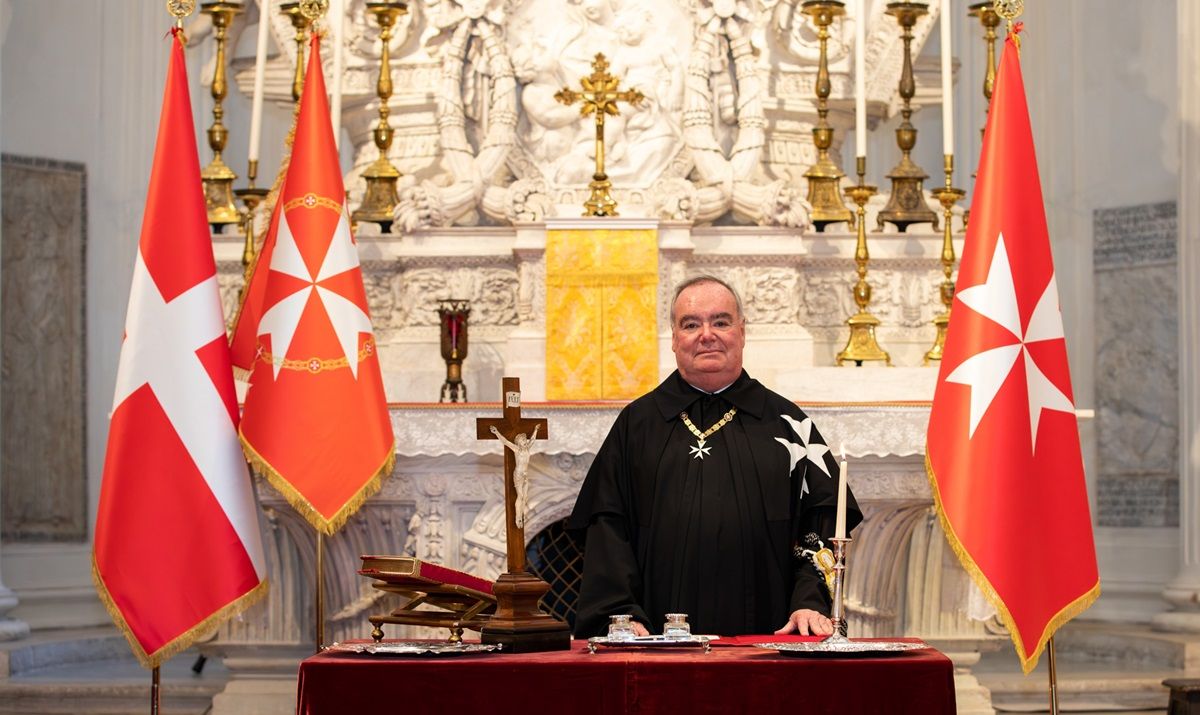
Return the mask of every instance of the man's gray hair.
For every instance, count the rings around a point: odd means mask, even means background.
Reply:
[[[670,320],[673,329],[675,325],[675,304],[683,291],[696,285],[708,283],[720,285],[730,292],[734,298],[737,308],[737,322],[745,322],[742,300],[736,289],[725,281],[715,276],[707,274],[701,274],[687,279],[676,286],[673,293],[670,311]]]

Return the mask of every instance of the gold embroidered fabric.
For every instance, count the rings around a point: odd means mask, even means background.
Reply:
[[[656,297],[658,281],[657,232],[653,229],[573,229],[548,231],[546,249],[546,396],[550,400],[633,399],[652,389],[658,382],[658,339],[656,325]]]

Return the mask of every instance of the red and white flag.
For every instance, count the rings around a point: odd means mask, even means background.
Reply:
[[[156,148],[130,296],[107,447],[94,540],[93,575],[99,594],[143,665],[154,668],[266,592],[265,564],[251,480],[237,436],[237,405],[201,179],[181,38],[174,32]]]
[[[927,468],[944,530],[960,560],[1006,624],[1025,672],[1032,671],[1048,640],[1060,626],[1086,609],[1099,595],[1099,577],[1055,274],[1019,60],[1017,35],[1010,33],[1002,56],[984,138],[970,220],[928,429]]]
[[[355,240],[351,233],[337,151],[333,138],[319,52],[319,38],[314,36],[288,169],[279,191],[269,229],[245,295],[232,342],[234,365],[250,373],[240,432],[244,448],[253,465],[315,528],[332,535],[378,487],[394,463],[394,441]]]

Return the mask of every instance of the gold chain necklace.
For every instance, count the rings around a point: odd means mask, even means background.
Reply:
[[[684,424],[697,439],[697,444],[690,447],[690,454],[696,459],[702,459],[709,454],[711,447],[705,447],[706,439],[719,430],[730,421],[737,412],[736,408],[731,408],[720,420],[703,432],[698,429],[690,419],[686,412],[681,412],[680,417]]]

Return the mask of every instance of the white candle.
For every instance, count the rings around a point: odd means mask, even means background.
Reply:
[[[269,23],[268,8],[269,0],[259,0],[259,21],[256,50],[256,58],[253,89],[252,110],[248,157],[249,161],[256,162],[259,158],[264,90],[265,66],[267,50]]]
[[[953,156],[953,116],[952,83],[951,4],[951,0],[942,0],[940,24],[941,59],[942,101],[943,136],[943,154],[949,156]]]
[[[333,81],[331,107],[331,119],[334,137],[336,146],[340,147],[340,139],[342,112],[342,89],[344,56],[343,49],[345,6],[341,0],[331,0],[329,10],[332,16],[333,67],[332,65]]]
[[[847,471],[848,471],[844,445],[842,445],[841,452],[841,460],[839,466],[838,491],[836,512],[835,531],[834,538],[842,539],[846,538],[847,480]]]
[[[866,90],[865,73],[866,27],[865,0],[855,0],[855,111],[856,157],[866,157]]]

